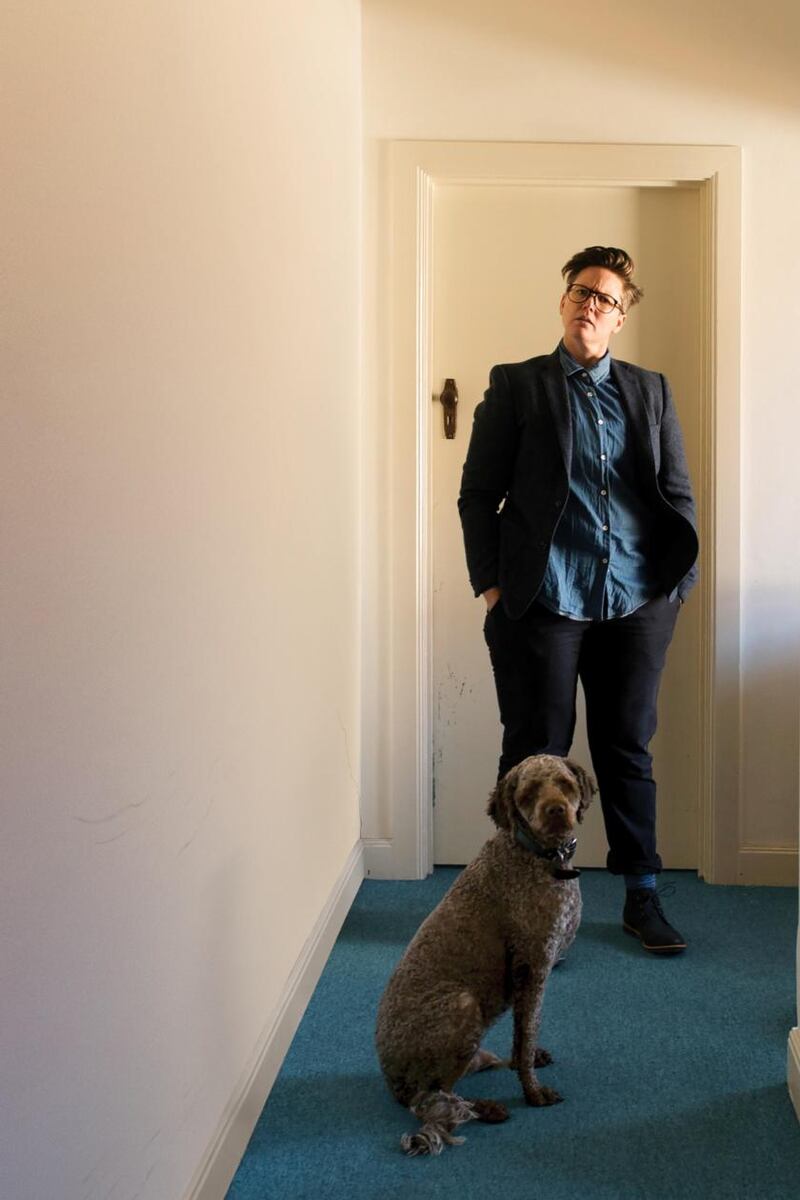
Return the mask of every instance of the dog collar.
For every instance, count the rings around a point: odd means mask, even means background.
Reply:
[[[533,835],[527,823],[520,823],[515,826],[515,841],[537,857],[553,863],[552,872],[553,876],[558,879],[570,879],[577,878],[580,874],[580,870],[576,868],[571,868],[567,866],[575,853],[577,845],[577,839],[573,838],[559,846],[553,847],[544,847]]]

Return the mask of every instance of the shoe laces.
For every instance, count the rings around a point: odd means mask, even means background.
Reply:
[[[658,889],[641,889],[641,898],[640,903],[642,908],[651,907],[666,921],[666,917],[661,904],[661,897],[669,897],[675,894],[677,890],[676,885],[671,882]]]
[[[677,888],[675,884],[671,882],[654,891],[654,905],[661,916],[666,920],[661,904],[661,898],[668,898],[672,896],[677,892]]]

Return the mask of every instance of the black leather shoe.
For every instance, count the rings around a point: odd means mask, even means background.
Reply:
[[[686,947],[686,940],[667,922],[657,893],[654,889],[638,888],[627,891],[623,915],[623,928],[630,934],[639,938],[643,948],[650,952],[664,955],[681,953]]]

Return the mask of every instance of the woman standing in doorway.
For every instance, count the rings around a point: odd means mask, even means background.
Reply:
[[[594,246],[575,254],[561,270],[567,284],[559,305],[564,334],[554,353],[493,368],[484,400],[477,407],[458,501],[474,595],[484,597],[488,609],[484,629],[493,667],[503,729],[500,776],[530,754],[568,755],[574,731],[578,678],[585,689],[588,739],[599,787],[609,849],[607,869],[626,878],[623,925],[650,952],[669,955],[685,950],[686,940],[667,922],[655,888],[661,861],[656,849],[656,789],[648,746],[656,730],[658,686],[680,606],[696,580],[698,544],[693,500],[680,427],[666,378],[610,356],[609,344],[643,293],[633,280],[634,262],[623,249]]]

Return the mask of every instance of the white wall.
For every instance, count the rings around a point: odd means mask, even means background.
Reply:
[[[364,100],[366,152],[367,312],[377,310],[382,263],[379,236],[385,201],[381,185],[382,142],[397,139],[741,144],[744,158],[742,518],[743,729],[741,847],[782,851],[797,844],[798,718],[800,714],[800,557],[796,552],[800,507],[796,449],[800,439],[794,360],[800,304],[792,289],[800,273],[795,200],[800,191],[800,13],[792,0],[756,6],[708,0],[703,4],[645,5],[629,0],[604,5],[578,0],[568,9],[521,0],[500,0],[490,7],[479,0],[364,0]],[[384,492],[386,440],[377,426],[372,432],[377,458],[365,480],[375,545],[391,503]],[[379,649],[391,621],[384,576],[367,578],[367,625]],[[391,818],[377,788],[367,788],[364,832],[374,837],[392,837]],[[365,778],[381,779],[391,734],[379,722],[375,733],[365,740]],[[370,329],[377,352],[367,371],[366,394],[379,390],[384,327],[376,316]],[[531,354],[549,348],[531,344]],[[738,820],[732,797],[731,820]]]
[[[183,1195],[269,1022],[288,976],[359,836],[360,70],[360,12],[356,0],[276,2],[146,0],[130,5],[45,1],[7,9],[3,72],[16,108],[5,135],[10,294],[2,392],[2,845],[0,1075],[8,1109],[1,1121],[0,1194],[14,1200],[173,1200]]]

